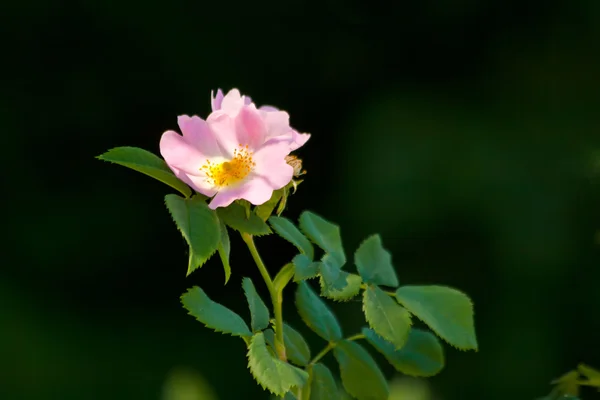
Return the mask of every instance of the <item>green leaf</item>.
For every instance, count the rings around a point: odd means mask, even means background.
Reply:
[[[429,332],[414,328],[411,329],[406,343],[401,349],[396,350],[394,345],[379,336],[372,329],[364,328],[362,331],[366,338],[390,363],[396,370],[404,374],[417,377],[429,377],[438,374],[444,367],[444,358],[443,347],[435,335]]]
[[[288,263],[280,270],[273,280],[273,284],[277,293],[282,293],[283,290],[295,274],[295,269],[293,263]]]
[[[259,332],[254,335],[248,348],[249,369],[256,380],[262,387],[279,396],[282,396],[292,388],[304,386],[308,379],[308,374],[304,371],[280,360],[276,358],[268,349],[262,332]]]
[[[588,386],[596,387],[600,389],[600,371],[593,368],[584,364],[578,364],[578,370],[580,374],[587,378],[587,381],[584,383]]]
[[[265,329],[263,332],[267,345],[270,346],[273,351],[274,353],[275,351],[275,335],[274,330],[270,329]]]
[[[335,259],[340,267],[346,263],[346,257],[342,243],[339,226],[334,224],[311,212],[306,211],[301,214],[299,221],[300,228],[308,238],[326,252],[331,254]]]
[[[265,222],[272,214],[275,208],[281,199],[284,188],[274,191],[270,200],[263,204],[255,207],[255,213]]]
[[[322,261],[319,269],[320,275],[325,284],[328,289],[336,291],[341,291],[348,286],[347,277],[349,274],[336,265],[325,257],[324,256],[325,261]]]
[[[338,399],[339,390],[331,372],[323,363],[318,363],[313,365],[309,374],[311,375],[310,400],[323,400]]]
[[[216,211],[220,219],[227,225],[237,231],[257,236],[267,235],[271,233],[271,231],[267,224],[260,217],[253,213],[250,213],[248,218],[246,215],[246,208],[243,206],[235,202],[226,207],[219,207]]]
[[[187,276],[196,269],[204,264],[215,252],[218,248],[221,240],[221,233],[218,219],[215,212],[208,207],[202,198],[195,196],[190,199],[184,199],[174,194],[170,194],[165,196],[165,203],[173,219],[189,246],[189,258]]]
[[[284,323],[284,344],[286,348],[286,354],[290,361],[300,366],[306,366],[310,362],[311,354],[309,346],[302,335],[296,330],[286,323]]]
[[[268,327],[270,317],[268,308],[258,294],[254,285],[251,279],[245,276],[242,281],[242,286],[249,306],[251,317],[251,323],[252,331],[255,332],[260,331]]]
[[[389,391],[387,383],[381,371],[375,361],[363,347],[354,342],[343,340],[334,348],[334,355],[339,364],[340,368],[342,383],[348,393],[359,400],[387,400],[389,395]]]
[[[363,310],[367,321],[372,329],[379,335],[393,344],[397,350],[406,343],[411,325],[411,316],[409,312],[384,292],[376,286],[368,286],[363,295]]]
[[[101,155],[95,158],[127,167],[147,175],[160,181],[168,185],[177,190],[186,197],[190,197],[192,193],[191,189],[183,182],[176,177],[165,162],[165,161],[152,153],[142,149],[134,147],[118,147],[112,149]]]
[[[578,396],[580,387],[579,386],[579,372],[574,370],[569,372],[551,382],[556,385],[556,389],[559,391],[560,395],[569,396]]]
[[[245,337],[250,337],[252,334],[243,319],[236,313],[220,304],[213,301],[209,298],[201,288],[195,286],[187,291],[181,298],[182,303],[190,315],[194,316],[197,320],[201,322],[206,326],[216,331],[236,336]]]
[[[380,235],[373,235],[366,239],[355,252],[354,260],[359,274],[366,283],[396,287],[399,285],[395,270],[391,262],[391,256],[389,252],[383,248]]]
[[[297,308],[300,315],[303,320],[314,332],[327,341],[336,341],[341,340],[342,336],[341,328],[335,316],[327,306],[305,281],[298,283],[295,299]]]
[[[226,285],[231,275],[231,267],[229,262],[230,252],[230,242],[228,233],[227,228],[223,222],[219,220],[220,225],[221,239],[218,248],[219,255],[222,262],[224,268],[225,278],[225,283]]]
[[[318,274],[320,266],[320,262],[314,262],[309,259],[305,254],[299,254],[294,257],[292,261],[295,267],[295,272],[294,281],[297,282],[308,279],[316,277]]]
[[[342,270],[339,270],[339,278],[333,278],[337,283],[338,279],[343,281],[343,289],[336,289],[336,285],[331,285],[325,277],[331,271],[324,272],[324,268],[321,268],[320,287],[321,285],[321,296],[337,301],[348,301],[357,295],[360,291],[362,280],[359,275],[348,273]],[[326,264],[327,263],[323,263],[322,266]]]
[[[473,306],[471,301],[467,295],[453,288],[442,286],[431,285],[429,286],[402,286],[396,292],[397,300],[402,304],[413,314],[424,322],[439,336],[450,344],[462,350],[472,349],[477,350],[478,346],[474,327]]]
[[[312,260],[314,256],[314,250],[312,245],[310,242],[292,222],[286,218],[282,217],[273,216],[268,219],[270,224],[277,234],[297,247],[299,251],[307,256],[308,258]]]

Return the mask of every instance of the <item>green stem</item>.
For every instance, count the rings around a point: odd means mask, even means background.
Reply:
[[[281,360],[285,361],[287,360],[283,332],[282,301],[282,295],[278,294],[276,289],[265,265],[264,264],[256,247],[252,235],[243,232],[241,235],[249,250],[268,288],[272,302],[275,319],[275,345],[278,356]]]
[[[310,365],[314,365],[330,351],[336,346],[336,343],[334,342],[329,342],[327,346],[319,353],[317,354],[309,364]]]
[[[334,348],[336,347],[337,343],[335,342],[329,342],[327,346],[319,353],[317,354],[309,364],[309,366],[311,366],[315,364],[322,358],[330,351]],[[343,340],[349,341],[353,341],[365,338],[365,334],[360,333],[349,337]]]

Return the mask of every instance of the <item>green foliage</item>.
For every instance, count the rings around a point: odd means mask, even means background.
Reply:
[[[247,213],[248,209],[243,205],[237,202],[235,202],[226,207],[220,207],[216,210],[219,217],[225,224],[233,229],[242,233],[247,233],[251,235],[260,236],[270,234],[271,231],[267,224],[257,215],[251,212]]]
[[[354,342],[343,340],[337,344],[334,350],[334,355],[339,364],[340,368],[342,383],[348,393],[359,400],[387,400],[389,393],[388,385],[381,371],[375,361],[363,347]]]
[[[226,285],[231,275],[231,267],[229,262],[230,252],[230,241],[228,232],[227,228],[223,222],[219,220],[221,236],[221,239],[218,248],[218,252],[224,268],[225,278],[225,283]]]
[[[309,346],[302,335],[296,330],[284,322],[284,344],[286,348],[286,354],[290,361],[301,366],[306,366],[310,362],[311,354]]]
[[[473,306],[471,301],[467,295],[455,289],[443,286],[429,285],[431,286],[402,286],[396,292],[397,300],[413,314],[424,322],[439,336],[450,344],[462,350],[472,349],[477,351],[478,347],[474,326]]]
[[[600,392],[600,371],[599,371],[584,364],[578,364],[578,372],[586,378],[586,380],[579,383],[582,385],[596,387]]]
[[[292,261],[295,267],[295,272],[294,281],[297,282],[315,277],[319,274],[320,262],[314,262],[304,254],[299,254],[294,257]]]
[[[118,147],[112,149],[101,155],[95,158],[127,167],[147,175],[160,181],[168,185],[177,190],[188,199],[192,194],[191,189],[183,182],[176,177],[167,165],[165,161],[152,153],[142,149],[134,147]]]
[[[249,362],[248,366],[252,374],[256,380],[262,387],[279,396],[285,395],[291,388],[304,386],[308,379],[308,375],[305,371],[293,366],[278,359],[269,350],[266,344],[264,336],[262,332],[257,332],[252,338],[248,348],[248,358]]]
[[[369,285],[364,292],[363,297],[363,310],[367,321],[372,329],[383,338],[390,342],[398,349],[402,347],[407,341],[411,325],[411,316],[409,312],[384,292],[376,286]]]
[[[274,216],[269,218],[269,222],[270,224],[277,234],[297,247],[300,252],[305,255],[311,260],[314,258],[314,250],[312,244],[292,222],[286,218]]]
[[[365,282],[377,285],[383,285],[392,287],[396,287],[399,285],[395,270],[391,262],[391,256],[389,252],[383,248],[380,235],[372,235],[363,242],[356,251],[354,257],[355,262],[359,274]]]
[[[368,341],[385,357],[396,370],[407,375],[419,377],[429,377],[438,374],[444,367],[444,358],[443,347],[435,335],[429,332],[414,328],[410,330],[407,341],[401,349],[396,349],[394,345],[379,336],[372,329],[364,328],[363,333]]]
[[[337,290],[329,286],[323,276],[320,277],[321,295],[322,296],[335,301],[348,301],[354,297],[359,293],[361,288],[362,280],[359,275],[346,273],[345,271],[340,271],[344,274],[341,274],[345,282],[345,286],[342,290]]]
[[[242,337],[250,337],[252,334],[243,319],[236,313],[220,304],[213,301],[209,298],[201,288],[195,286],[187,291],[181,298],[182,303],[189,314],[193,316],[207,327],[219,332]]]
[[[267,221],[272,214],[275,208],[280,201],[282,197],[284,189],[274,190],[271,198],[265,203],[261,205],[255,207],[255,212],[263,221]]]
[[[202,198],[198,196],[185,199],[173,194],[170,194],[165,196],[165,203],[173,219],[189,246],[189,257],[187,275],[205,263],[215,252],[218,248],[221,241],[221,232],[218,219],[215,212],[208,207]]]
[[[326,366],[320,363],[318,363],[309,368],[310,382],[310,400],[324,400],[337,399],[338,397],[339,390],[332,373]]]
[[[330,258],[326,258],[325,261],[321,262],[319,270],[320,275],[325,285],[329,290],[340,291],[344,289],[348,286],[347,277],[349,274],[341,269],[339,266],[335,265],[335,261]]]
[[[307,282],[303,281],[298,283],[295,299],[298,311],[305,324],[321,337],[328,341],[336,341],[341,340],[342,336],[341,328],[335,316],[328,307],[310,287]]]
[[[288,263],[281,269],[275,277],[273,281],[274,286],[277,293],[280,294],[284,291],[283,290],[289,282],[294,276],[295,272],[295,268],[292,263]]]
[[[249,306],[251,317],[251,323],[252,331],[255,332],[260,331],[268,327],[270,317],[268,308],[258,294],[254,285],[251,279],[245,276],[242,281],[242,286]]]
[[[346,257],[341,238],[339,226],[332,223],[313,213],[305,210],[301,215],[299,221],[300,228],[312,242],[316,244],[327,253],[329,253],[336,261],[341,268],[346,262]]]
[[[576,370],[569,371],[560,377],[551,382],[555,385],[550,394],[538,400],[579,400],[580,386],[588,386],[597,388],[600,392],[600,371],[597,370],[584,364],[579,364]]]

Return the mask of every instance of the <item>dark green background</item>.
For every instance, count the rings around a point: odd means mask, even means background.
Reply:
[[[177,114],[209,114],[211,89],[237,87],[260,104],[272,104],[289,111],[293,126],[314,136],[299,153],[309,174],[285,214],[294,219],[306,208],[339,223],[349,252],[367,235],[379,231],[392,254],[402,283],[452,285],[472,295],[481,351],[463,353],[447,347],[447,368],[430,382],[439,399],[529,399],[547,393],[549,381],[583,361],[600,368],[598,304],[599,254],[595,236],[600,223],[600,180],[595,172],[594,151],[600,147],[600,4],[597,0],[551,1],[344,1],[121,1],[13,2],[3,4],[1,31],[3,39],[1,115],[3,173],[3,254],[0,275],[0,399],[159,399],[164,381],[174,368],[190,368],[204,375],[222,399],[267,398],[246,371],[244,342],[206,330],[183,311],[178,298],[191,285],[201,285],[210,296],[248,317],[240,285],[242,275],[254,278],[262,295],[267,293],[240,240],[234,240],[233,277],[225,288],[218,258],[186,279],[186,246],[162,203],[170,188],[137,173],[92,158],[110,148],[129,144],[157,152],[161,132],[176,128]],[[273,236],[257,241],[272,272],[290,259],[294,249]],[[335,307],[348,335],[363,326],[359,302]],[[299,322],[288,296],[285,317],[309,337],[316,353],[323,344]]]

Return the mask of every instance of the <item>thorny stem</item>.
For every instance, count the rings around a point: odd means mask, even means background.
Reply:
[[[282,305],[282,296],[278,293],[266,268],[255,245],[252,235],[243,232],[241,235],[249,250],[268,288],[272,302],[275,319],[275,349],[279,358],[283,361],[287,361],[286,351],[284,343],[283,328]]]

